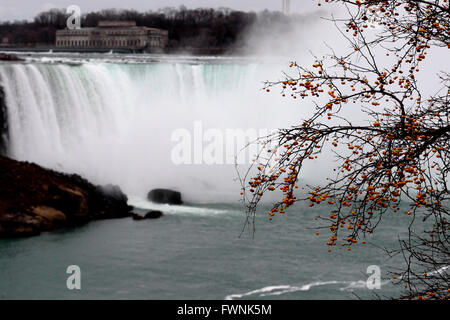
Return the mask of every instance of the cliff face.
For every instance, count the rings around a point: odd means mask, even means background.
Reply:
[[[127,205],[127,198],[118,187],[112,186],[101,187],[95,186],[78,175],[68,175],[45,169],[35,164],[15,161],[0,155],[0,237],[11,237],[36,235],[43,231],[47,231],[66,226],[80,225],[92,220],[130,217],[132,208]]]

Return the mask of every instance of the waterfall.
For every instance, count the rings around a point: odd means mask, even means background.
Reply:
[[[99,184],[113,183],[118,185],[129,194],[143,196],[153,187],[170,187],[179,189],[184,192],[202,194],[206,192],[224,194],[225,189],[238,194],[234,180],[234,167],[230,165],[219,168],[214,165],[177,165],[172,163],[170,155],[174,145],[171,136],[174,130],[181,128],[192,130],[194,122],[201,121],[202,127],[223,130],[227,128],[276,128],[287,125],[281,114],[288,109],[292,115],[299,114],[297,105],[291,102],[282,101],[279,94],[267,95],[262,89],[262,81],[280,76],[281,66],[268,67],[250,63],[201,63],[197,64],[172,62],[139,64],[111,63],[85,63],[78,65],[33,62],[25,64],[0,64],[0,84],[3,89],[7,116],[8,154],[15,159],[35,162],[43,166],[66,172],[76,172]]]

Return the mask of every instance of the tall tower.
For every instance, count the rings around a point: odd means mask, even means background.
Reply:
[[[290,13],[291,1],[292,0],[282,0],[282,11],[284,14],[288,14]]]

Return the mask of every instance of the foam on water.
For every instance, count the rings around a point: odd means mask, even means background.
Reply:
[[[330,281],[318,281],[299,286],[283,285],[268,286],[263,288],[239,294],[232,294],[225,297],[225,300],[229,300],[240,299],[246,297],[253,296],[260,297],[273,296],[277,296],[295,292],[304,291],[308,291],[314,287],[336,285],[345,285],[341,287],[340,286],[339,291],[352,291],[355,289],[367,289],[367,283],[365,280],[351,281],[342,281],[332,280]],[[381,284],[382,286],[391,282],[389,281],[382,281]]]
[[[431,275],[440,274],[440,275],[448,271],[445,271],[450,268],[450,266],[445,266],[438,269],[438,270],[427,272],[427,274]]]
[[[194,205],[180,205],[158,204],[144,199],[139,197],[133,196],[128,196],[128,204],[138,209],[147,210],[154,210],[163,211],[165,214],[197,216],[211,216],[227,214],[227,215],[234,214],[232,215],[242,214],[242,211],[238,210],[231,210],[229,209],[225,210],[214,208],[202,207]]]

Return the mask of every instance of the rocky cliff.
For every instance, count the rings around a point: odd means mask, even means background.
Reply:
[[[78,175],[67,175],[43,168],[34,164],[15,161],[0,155],[0,237],[11,237],[36,235],[43,231],[49,231],[60,227],[78,225],[94,220],[103,219],[119,218],[131,216],[131,208],[127,204],[127,198],[117,186],[95,186]]]

